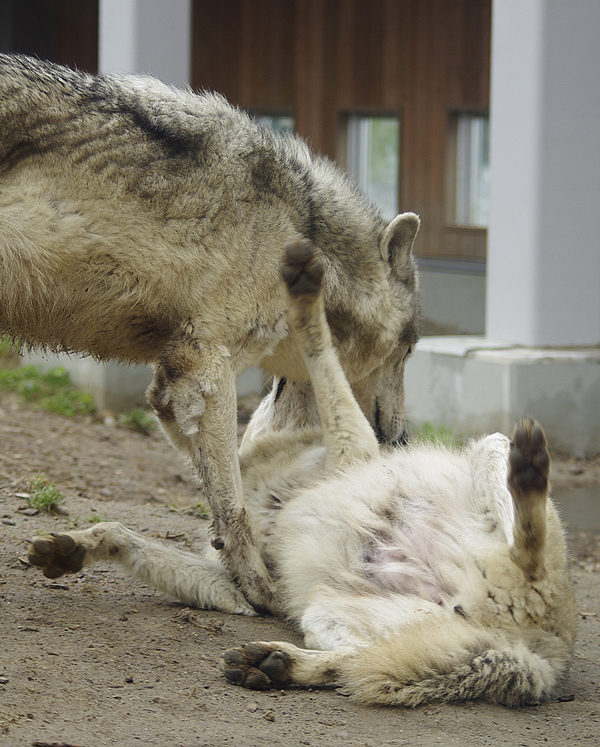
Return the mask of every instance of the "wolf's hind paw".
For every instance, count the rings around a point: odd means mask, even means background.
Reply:
[[[257,690],[265,690],[275,686],[285,685],[291,683],[290,667],[291,661],[288,655],[268,644],[258,643],[251,643],[240,647],[228,650],[224,654],[222,658],[222,670],[227,680],[234,684]]]

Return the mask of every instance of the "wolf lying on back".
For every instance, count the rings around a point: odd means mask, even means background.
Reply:
[[[151,78],[92,76],[26,57],[0,55],[0,328],[27,345],[153,365],[155,374],[148,396],[168,437],[192,462],[211,502],[215,546],[223,548],[223,559],[253,605],[274,610],[273,585],[259,555],[244,506],[236,445],[235,376],[254,363],[290,382],[284,397],[293,404],[305,400],[306,370],[289,336],[284,315],[288,301],[279,278],[282,246],[298,235],[310,238],[319,249],[327,271],[323,291],[326,312],[340,360],[361,407],[382,441],[392,443],[404,440],[403,360],[415,337],[418,314],[415,269],[411,251],[419,223],[414,214],[399,216],[388,225],[351,183],[328,160],[314,157],[300,139],[280,136],[258,125],[217,95],[176,91]]]
[[[375,434],[358,406],[336,357],[324,312],[320,288],[323,266],[306,241],[291,246],[282,270],[290,292],[289,322],[311,378],[316,406],[294,411],[283,399],[281,387],[274,387],[252,419],[239,452],[248,511],[262,557],[277,583],[279,604],[304,633],[307,650],[282,642],[251,643],[224,653],[223,673],[231,682],[253,688],[342,684],[357,701],[412,706],[434,700],[446,701],[485,698],[511,706],[551,698],[557,693],[570,665],[577,613],[566,567],[565,545],[558,516],[548,495],[549,456],[543,431],[534,421],[523,421],[515,430],[512,443],[499,433],[477,441],[461,452],[428,445],[381,452]],[[83,530],[37,538],[30,549],[30,560],[52,578],[102,559],[120,562],[132,575],[192,605],[243,614],[254,614],[221,565],[150,541],[114,522]]]

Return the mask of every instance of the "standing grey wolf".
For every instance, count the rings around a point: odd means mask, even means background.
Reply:
[[[274,611],[274,586],[261,559],[244,504],[237,453],[235,376],[254,363],[278,377],[284,401],[310,409],[312,399],[306,371],[286,321],[287,298],[279,276],[283,247],[293,237],[307,237],[318,249],[326,271],[323,292],[326,314],[340,359],[360,406],[382,442],[396,443],[405,440],[403,364],[418,331],[417,283],[411,249],[420,223],[414,213],[397,216],[389,225],[330,161],[314,157],[301,139],[280,136],[258,125],[217,95],[175,90],[149,77],[95,77],[28,57],[0,55],[0,330],[31,347],[90,354],[98,359],[153,364],[155,376],[147,394],[168,437],[191,461],[206,490],[213,514],[214,545],[222,549],[226,564],[252,605]]]
[[[379,445],[374,431],[358,405],[337,358],[327,324],[320,288],[324,263],[306,241],[291,245],[282,271],[290,292],[289,322],[311,378],[316,402],[316,413],[291,409],[273,390],[260,405],[239,450],[247,508],[263,558],[277,584],[278,604],[304,633],[306,650],[283,642],[253,642],[224,653],[222,668],[229,681],[255,689],[338,684],[363,703],[413,706],[427,702],[484,698],[512,706],[556,697],[570,665],[577,611],[567,572],[565,545],[560,522],[548,493],[549,456],[543,430],[532,420],[521,421],[510,440],[499,434],[480,439],[461,451],[423,444],[393,450]],[[114,522],[84,530],[35,538],[30,549],[30,560],[52,578],[102,559],[117,561],[134,576],[192,605],[245,614],[255,614],[221,565],[147,539]]]

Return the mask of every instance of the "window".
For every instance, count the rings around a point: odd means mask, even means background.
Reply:
[[[255,113],[253,116],[256,122],[261,125],[267,126],[277,131],[288,133],[294,133],[294,117],[287,115],[275,115]]]
[[[399,165],[400,123],[398,117],[384,116],[372,116],[350,115],[348,119],[347,134],[347,170],[370,200],[380,208],[386,220],[390,220],[398,214],[399,191]]]
[[[489,120],[487,116],[461,113],[455,116],[451,126],[454,131],[451,135],[451,141],[455,150],[455,176],[454,223],[466,226],[487,227],[489,222],[490,187],[489,140]]]

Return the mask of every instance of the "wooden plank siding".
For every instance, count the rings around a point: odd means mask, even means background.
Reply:
[[[58,63],[77,67],[88,72],[94,73],[98,72],[98,0],[52,0],[52,32],[53,60]]]
[[[89,72],[98,72],[98,0],[6,0],[2,3],[1,16],[2,30],[1,51],[32,55],[63,64],[78,67]]]
[[[458,110],[486,111],[489,103],[491,0],[226,0],[193,0],[192,86],[220,91],[231,101],[254,111],[293,114],[297,130],[315,150],[344,162],[339,133],[343,116],[349,112],[395,114],[401,118],[400,185],[400,209],[420,213],[423,222],[417,250],[423,256],[482,260],[485,256],[486,230],[459,228],[447,225],[447,145],[449,114]]]

